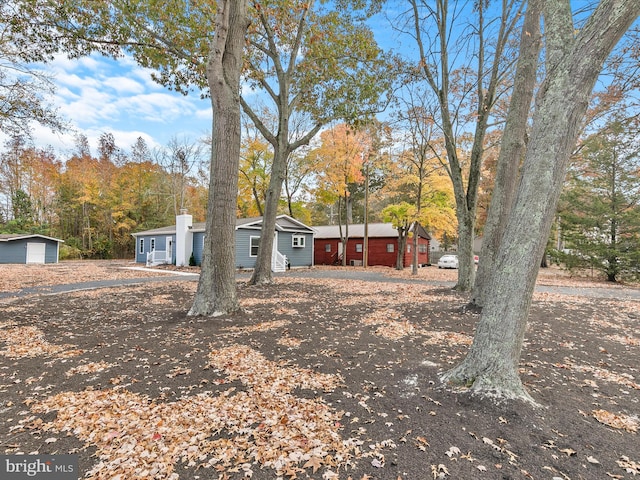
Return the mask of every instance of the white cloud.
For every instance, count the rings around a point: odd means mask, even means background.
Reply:
[[[110,87],[119,93],[124,94],[140,94],[145,92],[145,85],[131,78],[122,76],[109,78],[107,83]]]
[[[33,126],[33,135],[35,146],[43,148],[50,145],[65,158],[74,148],[76,134],[80,133],[86,135],[94,152],[100,135],[105,132],[113,133],[119,146],[126,149],[141,135],[151,147],[165,145],[172,136],[185,135],[195,139],[205,134],[211,127],[211,108],[209,99],[200,99],[197,93],[187,96],[172,92],[151,80],[152,70],[140,67],[130,56],[115,60],[95,55],[78,59],[69,59],[59,54],[48,65],[43,65],[42,69],[52,76],[56,87],[55,95],[49,99],[72,128],[70,132],[63,134],[56,134],[38,125]]]

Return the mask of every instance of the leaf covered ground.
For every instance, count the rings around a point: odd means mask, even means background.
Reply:
[[[470,344],[478,315],[465,308],[468,298],[444,286],[404,276],[389,270],[389,281],[340,280],[339,270],[330,278],[307,278],[285,274],[266,288],[237,283],[243,313],[212,319],[186,317],[197,284],[190,279],[5,299],[0,304],[0,443],[3,453],[78,453],[83,476],[93,479],[391,479],[563,479],[640,478],[640,301],[626,298],[596,298],[548,292],[535,294],[521,365],[521,377],[541,408],[508,402],[497,405],[441,386],[437,374],[460,362]],[[64,275],[46,275],[60,267],[0,267],[6,291],[19,291],[19,280],[9,278],[17,272],[29,272],[29,285],[64,282]],[[424,275],[454,277],[432,267],[420,270]],[[548,283],[565,286],[576,281],[564,277]],[[135,276],[132,270],[113,275]],[[70,274],[74,282],[85,276]]]

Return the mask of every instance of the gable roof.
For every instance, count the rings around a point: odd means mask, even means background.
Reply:
[[[314,233],[314,229],[293,218],[284,214],[276,216],[276,230],[280,231],[299,232]],[[254,217],[256,218],[238,219],[236,222],[236,229],[253,229],[260,230],[262,226],[263,217]]]
[[[38,238],[50,240],[64,243],[64,240],[60,239],[39,234],[0,234],[0,242],[6,242],[24,239],[34,238]]]
[[[391,223],[368,223],[368,238],[398,238],[398,231]],[[314,226],[315,234],[316,239],[340,239],[340,227],[337,225],[329,225],[327,226]],[[349,238],[364,238],[364,224],[349,224],[348,231]],[[429,234],[420,226],[419,231],[420,237],[430,239]],[[342,227],[342,234],[346,233],[344,224]]]
[[[293,218],[283,214],[276,217],[276,230],[280,231],[303,232],[313,233],[313,229]],[[262,217],[255,217],[251,218],[246,218],[236,219],[236,229],[248,229],[261,230],[262,224]],[[133,233],[132,236],[149,236],[156,235],[160,236],[165,235],[172,235],[176,234],[176,225],[174,225]],[[202,222],[200,223],[194,223],[190,230],[193,232],[205,232],[206,228],[206,224]]]

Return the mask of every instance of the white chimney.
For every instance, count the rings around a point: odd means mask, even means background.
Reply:
[[[180,209],[180,215],[176,216],[176,239],[175,243],[176,261],[176,266],[184,266],[189,265],[189,260],[193,250],[193,234],[191,229],[192,225],[192,216],[188,214],[186,209]]]

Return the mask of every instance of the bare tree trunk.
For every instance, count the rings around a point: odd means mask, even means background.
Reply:
[[[473,259],[473,245],[478,191],[485,138],[492,109],[497,98],[496,94],[505,66],[504,52],[513,32],[522,4],[515,2],[503,2],[504,9],[501,13],[499,33],[493,38],[487,38],[485,29],[487,20],[484,2],[475,2],[478,18],[474,30],[477,36],[477,47],[473,57],[477,59],[476,74],[476,92],[477,98],[476,123],[467,178],[463,178],[462,160],[457,152],[459,148],[455,125],[459,119],[457,107],[452,109],[450,66],[451,55],[455,56],[451,34],[453,29],[449,22],[454,20],[450,6],[458,3],[447,0],[437,0],[433,9],[430,5],[428,18],[432,18],[434,22],[431,34],[426,38],[435,38],[434,45],[425,45],[421,28],[420,1],[409,0],[413,13],[414,31],[421,60],[421,68],[429,85],[438,98],[440,119],[447,152],[448,172],[453,184],[458,222],[458,248],[459,264],[457,290],[471,291],[475,278],[475,265]],[[492,44],[493,54],[488,53]]]
[[[457,202],[456,207],[458,222],[458,232],[457,253],[459,261],[458,280],[455,289],[460,291],[467,292],[471,290],[475,277],[475,265],[473,259],[473,244],[475,228],[475,218],[472,217],[472,212],[467,209],[464,205],[465,202]],[[475,206],[473,209],[475,213]]]
[[[264,213],[262,221],[262,227],[260,240],[256,262],[250,283],[256,285],[272,283],[272,272],[271,267],[274,237],[275,232],[278,207],[285,175],[287,157],[287,153],[282,151],[277,144],[274,148],[274,157],[271,171],[269,187],[266,195]]]
[[[536,78],[541,41],[540,32],[540,7],[539,0],[529,0],[529,7],[526,13],[520,43],[520,54],[516,71],[514,87],[507,117],[506,127],[503,134],[494,187],[484,231],[480,260],[472,293],[472,303],[480,307],[484,305],[485,286],[489,284],[491,274],[494,270],[497,253],[507,218],[512,206],[516,191],[519,168],[525,149],[525,141],[526,131]]]
[[[188,315],[201,315],[214,316],[233,312],[239,309],[236,291],[235,270],[235,231],[241,132],[239,92],[240,88],[240,74],[242,69],[244,41],[249,22],[247,12],[247,0],[227,0],[219,2],[214,36],[207,64],[207,75],[213,112],[212,149],[211,158],[209,195],[207,213],[206,232],[201,273],[195,298]]]
[[[534,402],[524,388],[517,372],[535,281],[554,215],[570,155],[577,139],[580,123],[587,109],[589,97],[605,60],[623,34],[640,14],[640,3],[635,0],[602,0],[583,28],[575,35],[569,0],[546,0],[544,10],[547,62],[547,77],[538,94],[533,127],[524,162],[521,181],[497,256],[496,271],[488,288],[485,304],[470,351],[462,363],[442,376],[442,381],[471,386],[473,392]]]

